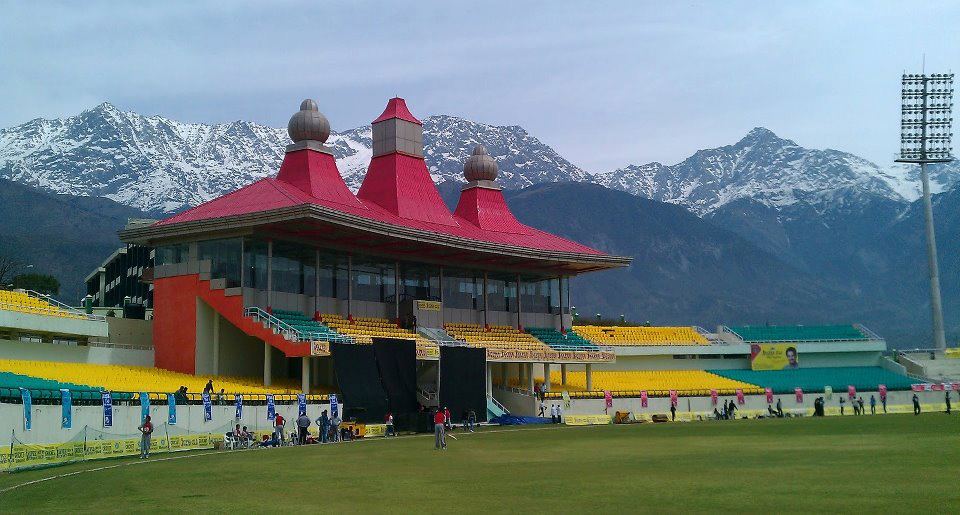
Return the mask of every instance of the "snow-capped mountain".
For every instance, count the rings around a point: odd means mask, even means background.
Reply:
[[[0,131],[0,177],[59,193],[106,197],[149,212],[168,212],[194,205],[276,173],[282,160],[284,148],[289,141],[285,128],[274,128],[243,121],[214,125],[183,123],[158,116],[143,116],[105,103],[72,117],[52,120],[38,119]],[[507,188],[522,188],[539,182],[588,181],[590,176],[518,126],[494,126],[443,115],[424,118],[424,140],[427,163],[435,181],[462,181],[462,164],[475,144],[483,143],[500,164],[500,184]],[[332,148],[345,181],[355,191],[359,188],[372,154],[371,128],[367,126],[332,134],[327,143]]]
[[[855,155],[835,150],[806,149],[763,128],[755,128],[736,144],[699,151],[680,163],[668,166],[658,163],[631,166],[595,175],[595,180],[600,184],[651,199],[684,205],[700,216],[708,214],[733,201],[748,198],[771,207],[789,206],[801,201],[814,205],[835,205],[839,202],[854,202],[867,196],[881,197],[900,202],[915,200],[919,195],[919,168],[914,165],[897,165],[884,168]],[[936,192],[949,188],[958,181],[957,166],[953,164],[931,169],[932,189]]]

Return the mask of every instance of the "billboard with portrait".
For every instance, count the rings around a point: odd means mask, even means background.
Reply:
[[[750,358],[752,370],[775,370],[794,369],[799,367],[799,362],[797,348],[795,344],[751,344],[751,353]]]

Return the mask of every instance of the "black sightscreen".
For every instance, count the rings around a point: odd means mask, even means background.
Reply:
[[[355,418],[359,422],[379,424],[383,422],[388,407],[387,396],[381,383],[374,346],[364,345],[331,343],[331,350],[339,391],[343,397],[344,404],[347,409],[343,416],[344,420]]]
[[[486,358],[485,349],[479,348],[440,346],[440,383],[439,394],[440,406],[449,408],[453,421],[460,421],[466,412],[471,409],[475,411],[478,421],[486,421],[487,408],[486,387]]]
[[[395,427],[401,431],[411,431],[416,430],[416,418],[419,408],[419,404],[416,394],[416,345],[414,340],[386,338],[373,338],[373,344],[380,375],[380,380],[388,400],[388,408],[394,416]]]

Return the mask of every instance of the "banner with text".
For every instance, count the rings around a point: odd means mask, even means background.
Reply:
[[[773,370],[794,369],[799,367],[798,355],[796,346],[792,344],[751,344],[750,349],[751,349],[750,360],[752,370]]]

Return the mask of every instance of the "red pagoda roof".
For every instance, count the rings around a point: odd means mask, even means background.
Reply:
[[[404,99],[396,97],[389,100],[385,109],[381,115],[371,123],[376,123],[395,118],[421,125],[423,123],[411,113],[407,107]]]

